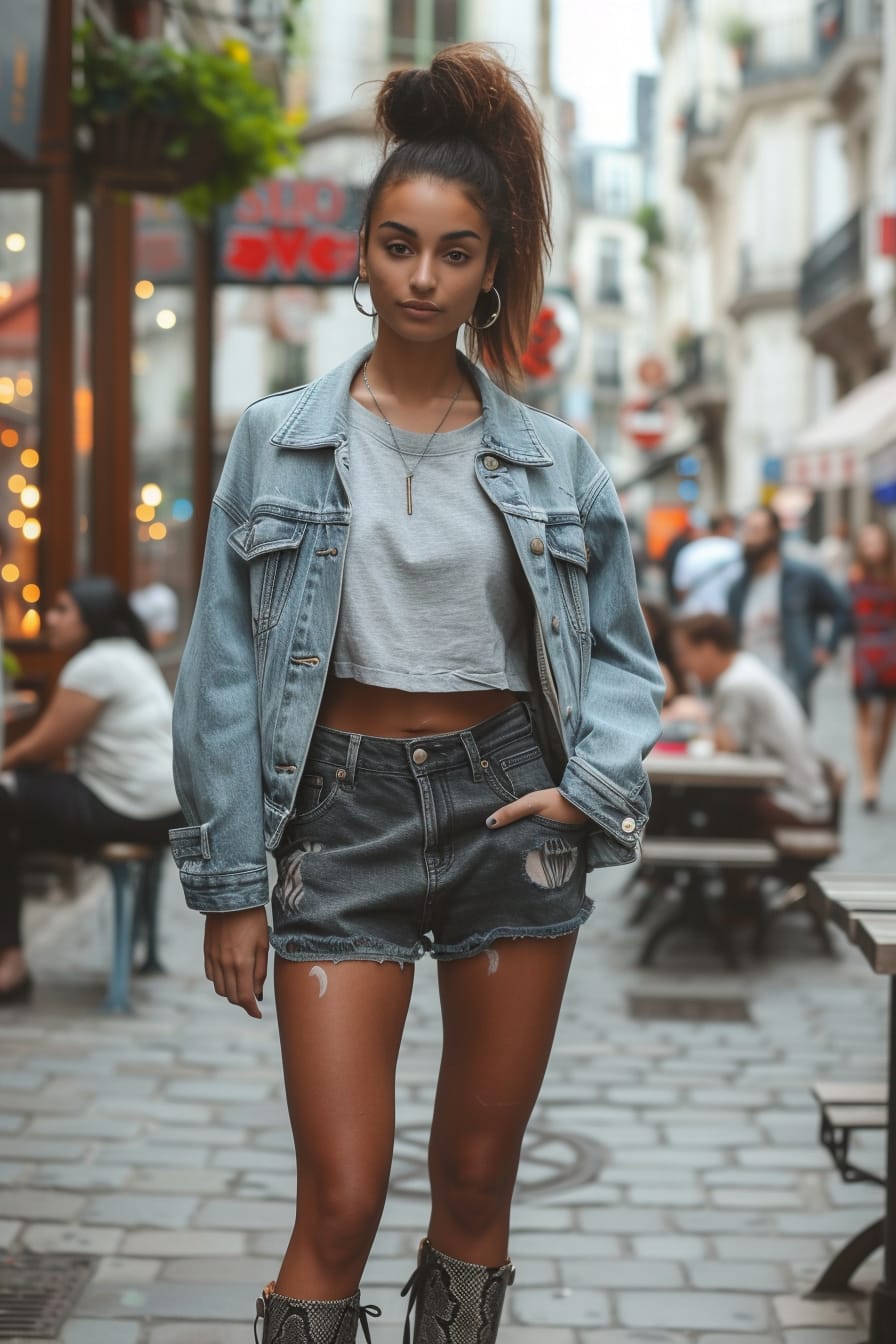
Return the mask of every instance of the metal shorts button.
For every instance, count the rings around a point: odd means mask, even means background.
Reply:
[[[624,833],[630,834],[636,830],[636,823],[634,819],[630,817],[626,817],[621,824],[621,828]]]
[[[492,455],[486,455],[483,460],[484,467],[489,470],[494,470],[498,468],[500,464],[499,459]]]
[[[535,537],[530,543],[530,551],[535,555],[539,556],[543,554],[545,549],[543,541],[539,538]]]
[[[425,763],[428,758],[428,754],[426,750],[422,748],[416,748],[412,755],[413,762],[418,765]]]

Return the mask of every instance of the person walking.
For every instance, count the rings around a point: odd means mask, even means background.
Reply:
[[[150,652],[146,630],[113,579],[97,576],[75,580],[59,593],[45,614],[45,632],[51,650],[69,655],[50,703],[33,727],[4,750],[0,778],[0,832],[4,857],[0,870],[0,1005],[22,1002],[30,996],[33,984],[22,949],[20,855],[34,850],[86,855],[102,844],[117,841],[164,846],[170,828],[183,821],[174,787],[172,767],[172,696]],[[73,754],[71,770],[49,768],[68,750]]]
[[[525,86],[489,48],[465,45],[440,51],[429,68],[395,70],[380,87],[375,112],[389,151],[369,190],[361,227],[357,306],[376,317],[376,341],[309,386],[256,401],[239,421],[214,500],[202,579],[175,695],[175,775],[187,823],[170,837],[189,906],[205,913],[205,970],[217,993],[258,1018],[270,943],[286,1091],[299,1169],[295,1224],[278,1273],[257,1302],[264,1344],[346,1344],[378,1309],[361,1305],[359,1282],[383,1211],[393,1150],[396,1063],[417,961],[427,952],[437,961],[444,1037],[429,1148],[432,1218],[405,1290],[416,1341],[493,1344],[510,1280],[509,1213],[524,1132],[545,1072],[578,929],[590,914],[585,869],[635,860],[651,794],[641,760],[657,737],[663,687],[638,603],[626,523],[606,470],[574,430],[508,395],[540,296],[549,230],[549,198],[541,124]],[[268,929],[266,845],[278,867]],[[469,360],[455,348],[465,325]]]
[[[890,531],[880,523],[868,523],[859,532],[854,560],[849,573],[849,588],[852,604],[854,632],[852,680],[857,719],[857,744],[862,783],[862,799],[865,810],[874,812],[878,807],[880,778],[890,742],[896,710],[896,551]]]
[[[774,509],[760,506],[745,514],[740,535],[745,570],[731,585],[728,595],[728,610],[739,647],[757,658],[786,681],[808,715],[811,711],[810,692],[815,677],[834,655],[844,634],[852,627],[848,599],[818,567],[783,555],[781,523]],[[831,623],[824,639],[819,628],[824,617]]]
[[[729,589],[742,570],[743,565],[741,548],[736,538],[737,520],[731,513],[720,513],[711,517],[709,533],[692,541],[678,554],[673,571],[673,586],[675,590],[678,617],[706,612],[726,614]]]

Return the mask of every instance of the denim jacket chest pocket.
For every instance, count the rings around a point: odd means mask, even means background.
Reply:
[[[299,554],[308,526],[306,521],[274,513],[257,512],[228,536],[228,545],[248,564],[252,617],[256,636],[265,633],[279,622],[294,578]]]
[[[587,583],[588,555],[582,524],[578,522],[554,522],[548,520],[545,531],[546,547],[551,558],[551,565],[571,627],[580,635],[590,637],[589,604]]]

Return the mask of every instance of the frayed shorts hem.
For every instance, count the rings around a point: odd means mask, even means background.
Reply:
[[[292,935],[278,934],[269,928],[269,943],[275,954],[286,960],[298,962],[333,962],[352,961],[393,962],[402,965],[420,960],[428,952],[434,960],[457,960],[476,956],[500,939],[517,940],[526,938],[556,939],[577,931],[587,920],[594,908],[593,901],[586,897],[575,917],[552,925],[524,927],[512,926],[499,927],[487,933],[475,935],[458,944],[441,944],[425,938],[409,948],[350,939],[302,939]]]

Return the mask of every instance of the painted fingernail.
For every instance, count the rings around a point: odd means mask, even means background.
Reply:
[[[495,827],[497,824],[497,820],[495,816],[491,816],[486,819],[486,825],[491,828]]]

